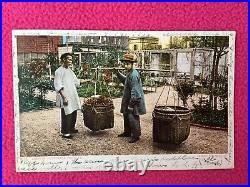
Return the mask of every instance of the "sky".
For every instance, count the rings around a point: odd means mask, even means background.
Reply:
[[[63,44],[66,44],[66,36],[63,36]]]

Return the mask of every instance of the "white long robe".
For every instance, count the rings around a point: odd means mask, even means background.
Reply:
[[[62,66],[58,68],[55,73],[54,86],[57,93],[56,105],[60,107],[60,108],[64,108],[65,114],[66,115],[70,114],[76,110],[79,110],[81,107],[79,96],[78,96],[76,87],[79,87],[80,85],[80,80],[78,79],[77,78],[73,71],[69,68],[65,68]],[[64,95],[67,99],[68,101],[68,105],[66,106],[63,105],[62,97],[58,94],[61,89]]]

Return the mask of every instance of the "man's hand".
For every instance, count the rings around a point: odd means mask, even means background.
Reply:
[[[128,111],[132,113],[134,109],[132,107],[128,106]]]
[[[68,105],[68,101],[66,97],[61,98],[63,99],[63,105],[66,106]]]
[[[80,83],[92,82],[91,81],[93,80],[89,79],[80,79]]]

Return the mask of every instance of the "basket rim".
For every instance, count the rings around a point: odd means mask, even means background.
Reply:
[[[85,103],[84,102],[82,106],[95,107],[101,107],[114,106],[113,103],[111,103],[104,105],[94,105]]]
[[[179,106],[165,105],[158,105],[157,107],[156,105],[153,111],[154,112],[158,113],[158,112],[166,114],[187,114],[191,112],[190,109],[189,109],[186,107]],[[174,109],[174,111],[168,110],[163,110],[163,107],[168,107]]]

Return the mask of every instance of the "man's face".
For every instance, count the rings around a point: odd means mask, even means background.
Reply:
[[[67,67],[71,66],[72,64],[72,56],[68,55],[64,60],[64,66]]]
[[[130,70],[131,70],[133,66],[132,63],[128,62],[124,62],[124,65],[123,65],[125,69],[129,71]]]

